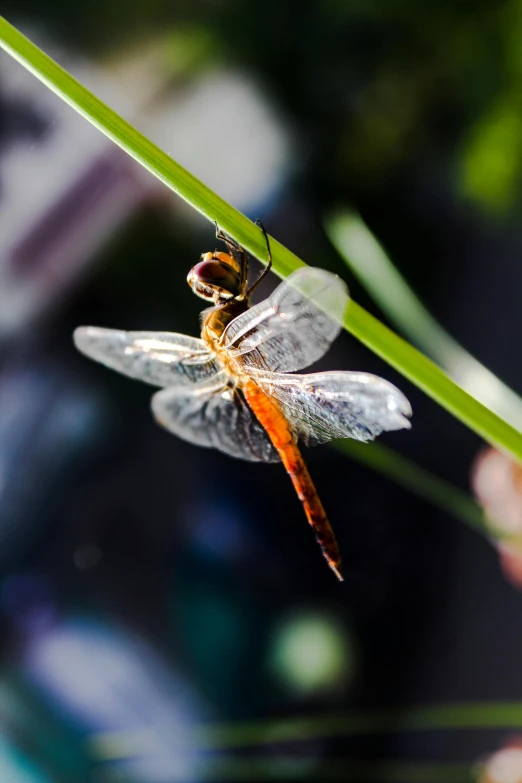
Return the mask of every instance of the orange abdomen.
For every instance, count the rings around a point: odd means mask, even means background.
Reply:
[[[338,578],[342,581],[341,560],[336,539],[316,490],[286,418],[272,400],[250,379],[242,387],[244,395],[251,409],[266,431],[291,479],[298,496],[302,503],[308,520],[314,531],[317,540],[328,563]]]

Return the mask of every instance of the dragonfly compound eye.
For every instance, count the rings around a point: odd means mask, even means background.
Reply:
[[[232,299],[240,294],[241,282],[241,270],[234,258],[225,253],[207,253],[202,256],[202,260],[192,268],[188,275],[187,280],[194,293],[204,299],[216,302]]]

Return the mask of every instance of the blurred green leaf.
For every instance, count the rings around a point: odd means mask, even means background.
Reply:
[[[463,348],[433,317],[424,306],[389,258],[382,247],[358,215],[346,209],[330,215],[325,222],[326,231],[332,243],[347,265],[393,324],[409,339],[443,367],[459,385],[518,429],[522,426],[522,399],[496,376]]]
[[[187,732],[187,742],[201,750],[270,746],[281,743],[351,736],[369,736],[377,734],[397,734],[422,731],[473,730],[492,729],[506,731],[517,731],[522,723],[522,702],[470,702],[416,707],[393,710],[376,710],[292,718],[288,717],[271,720],[203,725]],[[108,732],[92,735],[89,741],[89,749],[98,759],[113,760],[148,751],[155,746],[155,729],[145,731],[129,732]]]
[[[519,194],[522,170],[522,112],[518,96],[507,94],[504,99],[479,121],[473,128],[464,146],[461,173],[461,186],[463,193],[485,207],[501,212],[509,208]]]
[[[350,714],[326,715],[281,720],[201,727],[197,732],[197,747],[211,748],[241,747],[315,739],[322,737],[365,736],[382,733],[395,734],[418,731],[487,729],[518,730],[522,722],[522,702],[471,702],[417,707],[386,711],[370,711]]]

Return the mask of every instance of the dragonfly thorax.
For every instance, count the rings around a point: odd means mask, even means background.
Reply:
[[[244,299],[241,300],[233,299],[206,310],[201,314],[202,318],[201,325],[201,337],[209,347],[212,352],[220,355],[221,363],[229,364],[225,357],[226,353],[221,344],[222,337],[228,325],[238,316],[249,308],[248,300]]]
[[[223,252],[207,252],[201,256],[201,261],[192,268],[188,274],[187,281],[195,294],[208,301],[212,301],[217,304],[229,301],[239,296],[241,292],[241,270],[240,266],[233,256]]]

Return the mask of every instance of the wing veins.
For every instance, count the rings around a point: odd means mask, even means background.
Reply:
[[[334,437],[350,437],[363,441],[371,440],[384,431],[400,429],[410,426],[407,417],[412,414],[408,401],[398,389],[383,379],[366,373],[330,372],[305,375],[288,375],[257,370],[251,376],[278,405],[288,420],[295,434],[308,444],[324,442]]]
[[[318,360],[327,350],[340,331],[340,323],[349,297],[343,280],[325,270],[303,267],[291,274],[272,294],[268,299],[235,318],[228,326],[222,338],[222,345],[234,358],[239,358],[247,375],[258,366],[274,372],[290,372],[301,369]]]
[[[227,332],[232,325],[233,321],[226,328],[222,336],[221,341],[226,344],[227,348],[233,347],[235,343],[242,339],[247,337],[262,323],[270,317],[277,315],[281,312],[283,304],[273,305],[261,311],[257,319],[252,319],[252,323],[246,325],[243,331],[239,331],[227,345],[226,340]],[[306,306],[312,306],[332,320],[336,321],[336,319],[332,319],[328,312],[319,307],[313,300],[324,292],[328,290],[329,286],[325,284],[322,288],[318,289],[310,296],[303,296],[298,306],[290,314],[284,324],[283,330],[288,325],[294,322],[303,312]],[[300,293],[298,288],[294,288],[295,292]],[[270,296],[265,302],[270,302],[271,298]]]

